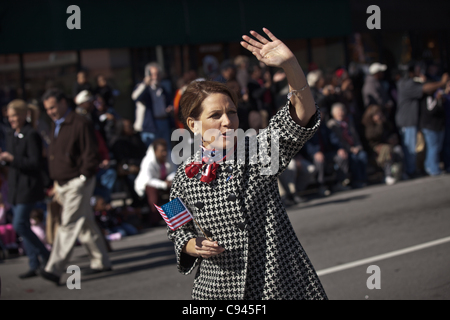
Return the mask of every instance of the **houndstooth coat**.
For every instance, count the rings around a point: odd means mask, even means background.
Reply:
[[[278,189],[277,178],[304,144],[316,131],[320,124],[320,114],[317,110],[307,127],[302,127],[295,123],[289,113],[290,101],[272,118],[265,133],[257,136],[257,145],[247,138],[245,140],[245,163],[238,158],[240,152],[235,152],[234,159],[221,163],[215,180],[210,183],[201,182],[196,177],[189,179],[184,170],[186,164],[193,161],[195,154],[186,160],[178,169],[172,185],[170,199],[181,198],[203,230],[207,233],[226,250],[222,253],[207,259],[191,257],[181,251],[190,238],[203,237],[202,233],[193,220],[174,231],[168,229],[168,238],[174,242],[178,270],[184,274],[190,274],[198,265],[191,298],[208,300],[221,299],[235,300],[246,299],[254,300],[261,299],[328,299],[312,265],[297,237],[282,203]],[[280,161],[273,167],[255,152],[255,147],[260,152],[266,151],[266,159],[275,152],[270,147],[279,145],[279,157],[272,157]]]

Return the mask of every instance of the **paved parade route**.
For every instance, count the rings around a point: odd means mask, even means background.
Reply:
[[[288,212],[298,236],[318,272],[329,298],[335,300],[450,299],[450,275],[448,271],[450,264],[450,198],[447,193],[450,188],[450,174],[433,178],[428,177],[402,182],[392,186],[379,185],[338,193],[322,199],[314,199],[289,208]],[[113,265],[113,271],[81,278],[81,289],[70,290],[65,286],[58,287],[39,278],[20,280],[16,275],[27,270],[27,257],[19,257],[0,262],[0,274],[2,281],[1,299],[122,299],[166,300],[171,299],[189,300],[194,275],[184,276],[177,272],[172,243],[167,240],[164,226],[146,230],[140,234],[111,243],[113,250],[110,254]],[[70,263],[82,269],[88,267],[87,255],[83,247],[76,247]],[[370,265],[378,266],[380,271],[380,289],[368,289],[367,280],[373,274],[366,271]]]

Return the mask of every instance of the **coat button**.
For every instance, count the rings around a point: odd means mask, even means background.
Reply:
[[[202,209],[204,207],[204,203],[200,202],[196,202],[195,205],[195,207],[199,208],[197,209]]]
[[[232,193],[228,195],[227,200],[230,201],[235,201],[237,198],[235,194],[233,193]]]
[[[245,224],[243,222],[239,222],[235,225],[242,231],[246,230],[245,229]]]
[[[231,165],[229,166],[224,170],[228,173],[232,173],[233,169]]]

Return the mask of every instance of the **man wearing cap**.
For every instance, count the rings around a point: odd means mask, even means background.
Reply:
[[[371,64],[369,68],[369,74],[366,76],[362,90],[363,99],[365,108],[366,108],[370,105],[375,104],[381,107],[387,111],[393,106],[393,102],[391,101],[387,90],[383,86],[381,82],[384,76],[384,71],[386,71],[387,67],[386,65],[376,62]]]
[[[90,268],[86,273],[95,273],[110,270],[111,266],[106,246],[101,233],[96,224],[90,201],[95,185],[95,174],[99,164],[99,152],[91,122],[85,117],[78,114],[70,109],[62,92],[57,89],[49,89],[43,96],[42,100],[47,113],[53,122],[51,138],[48,153],[50,177],[55,181],[56,194],[59,198],[63,208],[61,219],[61,224],[58,229],[49,260],[44,270],[40,270],[42,277],[59,285],[60,276],[66,272],[66,268],[77,239],[86,247],[90,257]]]
[[[421,98],[425,94],[431,94],[439,88],[444,86],[449,78],[447,73],[443,74],[441,81],[424,83],[425,78],[420,72],[416,66],[413,62],[409,64],[408,69],[404,77],[397,82],[398,96],[396,116],[395,115],[396,124],[399,130],[404,154],[405,172],[408,178],[416,176],[416,148],[417,134],[419,122],[419,107]]]

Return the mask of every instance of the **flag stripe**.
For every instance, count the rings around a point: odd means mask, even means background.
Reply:
[[[180,219],[184,219],[186,217],[190,217],[189,213],[187,211],[183,211],[185,212],[181,213],[175,217],[169,220],[173,223],[174,223],[180,220]]]
[[[187,217],[187,218],[179,223],[172,226],[174,229],[178,229],[176,228],[180,227],[186,223],[192,220],[191,217]]]
[[[187,216],[182,219],[177,221],[170,221],[170,224],[174,227],[182,226],[184,224],[191,220],[191,217],[189,216]]]

